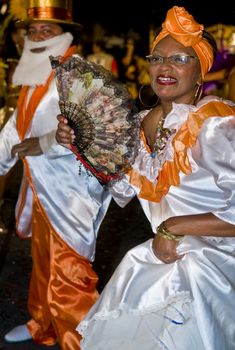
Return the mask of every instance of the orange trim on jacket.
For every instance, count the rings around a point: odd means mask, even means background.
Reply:
[[[29,101],[28,106],[27,104],[28,94],[30,86],[26,86],[22,87],[20,95],[18,101],[17,105],[18,109],[17,113],[16,128],[18,132],[20,139],[22,140],[24,139],[28,129],[33,120],[34,114],[39,104],[46,93],[52,80],[53,76],[53,72],[52,71],[45,85],[41,85],[36,87]],[[25,203],[28,183],[27,178],[27,174],[24,179],[24,184],[22,189],[16,221],[16,228],[18,228],[19,223],[20,219]],[[76,46],[72,46],[67,50],[63,56],[62,61],[69,57],[76,53]],[[22,238],[22,233],[17,231],[17,232]]]

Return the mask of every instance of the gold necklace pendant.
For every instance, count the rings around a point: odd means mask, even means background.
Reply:
[[[177,131],[174,129],[164,128],[163,126],[166,116],[163,116],[159,121],[155,135],[155,140],[151,154],[151,157],[154,158],[158,155],[161,159],[160,154],[162,155],[163,150],[164,150],[168,140],[169,140],[170,136],[174,134]]]

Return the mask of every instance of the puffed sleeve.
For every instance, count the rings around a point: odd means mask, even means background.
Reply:
[[[208,119],[203,126],[198,139],[200,150],[199,162],[201,166],[213,175],[216,184],[223,193],[226,205],[222,208],[214,211],[213,214],[223,220],[232,224],[235,224],[235,116],[228,116],[226,117],[213,117]]]

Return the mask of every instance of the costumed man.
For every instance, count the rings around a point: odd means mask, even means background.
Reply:
[[[103,186],[80,165],[80,172],[75,154],[53,142],[58,122],[56,117],[60,112],[58,104],[58,94],[50,63],[49,56],[63,55],[65,59],[76,52],[76,47],[71,46],[73,39],[72,30],[81,28],[80,24],[73,22],[71,8],[71,1],[30,0],[27,12],[27,20],[19,23],[26,25],[27,31],[23,53],[13,76],[13,83],[23,86],[21,91],[16,110],[1,132],[0,143],[0,175],[5,174],[11,169],[18,159],[22,158],[24,165],[24,179],[19,197],[17,223],[20,236],[22,224],[24,228],[27,222],[32,228],[32,270],[28,298],[28,309],[32,319],[26,324],[18,326],[5,335],[5,341],[16,342],[32,339],[39,344],[52,345],[58,341],[61,349],[80,350],[80,337],[75,330],[77,323],[81,320],[99,296],[96,288],[98,277],[92,267],[98,230],[112,197],[107,189]]]

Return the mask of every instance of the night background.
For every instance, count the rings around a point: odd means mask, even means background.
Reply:
[[[97,39],[97,35],[101,39],[102,35],[98,35],[98,29],[93,27],[95,23],[99,23],[105,30],[104,37],[116,36],[124,38],[131,33],[139,33],[139,49],[143,52],[140,54],[145,55],[149,50],[149,44],[152,40],[150,33],[150,28],[152,28],[152,35],[155,35],[156,29],[161,25],[165,18],[168,9],[176,5],[185,7],[194,17],[200,23],[207,27],[218,24],[235,26],[235,8],[234,3],[230,0],[225,0],[217,3],[207,0],[185,0],[177,1],[173,0],[139,1],[137,2],[120,0],[115,2],[92,2],[75,0],[73,8],[74,10],[74,20],[83,25],[83,33],[87,42]],[[111,52],[115,54],[115,51]]]
[[[74,0],[74,21],[81,23],[84,27],[83,33],[84,37],[81,42],[88,40],[88,49],[93,38],[98,32],[99,27],[95,27],[95,23],[99,23],[104,29],[103,36],[108,37],[114,36],[124,38],[132,33],[138,33],[141,40],[141,48],[143,56],[148,53],[149,35],[150,27],[158,28],[164,20],[168,9],[175,5],[185,7],[194,17],[200,23],[208,27],[219,24],[235,26],[235,6],[232,0],[224,0],[216,3],[210,0],[197,0],[179,1],[165,0],[145,1],[141,0],[133,2],[120,0],[105,2],[100,1]],[[7,233],[0,235],[0,350],[45,350],[49,348],[30,341],[16,344],[6,343],[2,337],[11,329],[17,325],[27,322],[29,318],[27,311],[27,301],[28,285],[31,272],[31,240],[20,240],[15,231],[15,207],[22,175],[22,164],[18,161],[5,189],[3,203],[0,207],[0,220],[2,219],[8,229]],[[101,291],[127,250],[152,237],[152,231],[136,197],[124,209],[120,208],[112,201],[107,214],[100,228],[97,244],[96,256],[94,267],[100,278],[98,288]],[[15,57],[15,48],[8,36],[1,38],[2,21],[4,16],[0,12],[0,38],[5,40],[0,41],[0,48],[4,49],[6,56],[0,55],[0,59]],[[225,85],[223,80],[221,85],[218,85],[217,92],[222,94]],[[58,345],[54,345],[49,350],[59,350]],[[0,7],[5,3],[9,0],[0,0]],[[235,50],[231,55],[235,65]]]
[[[205,0],[172,1],[172,0],[141,1],[141,0],[135,2],[122,0],[114,2],[90,2],[86,1],[74,1],[74,17],[83,24],[85,29],[89,29],[92,23],[99,22],[106,26],[109,31],[118,34],[125,32],[132,29],[145,34],[148,30],[149,24],[152,23],[156,26],[160,25],[164,20],[167,10],[175,5],[179,6],[183,6],[194,16],[197,21],[202,23],[207,26],[219,23],[235,25],[235,6],[232,0],[227,1],[227,0],[217,2]]]

